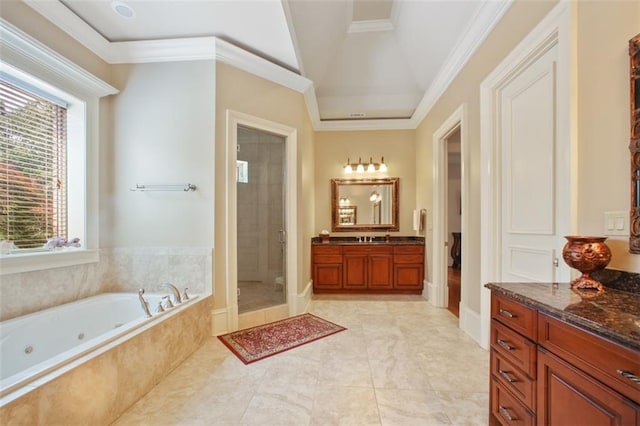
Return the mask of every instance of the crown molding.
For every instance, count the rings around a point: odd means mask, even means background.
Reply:
[[[215,37],[205,37],[181,39],[127,42],[110,42],[74,14],[59,1],[22,0],[28,5],[93,52],[109,64],[159,62],[197,60],[217,60],[296,91],[303,94],[315,131],[328,131],[400,129],[415,129],[425,117],[512,4],[514,0],[495,1],[486,0],[471,21],[471,25],[451,53],[417,107],[411,118],[406,119],[352,120],[321,121],[313,84],[309,79]],[[379,20],[352,22],[349,32],[393,30],[393,18],[399,13],[397,8],[393,11],[391,20]]]
[[[111,63],[112,48],[111,43],[59,1],[23,0],[26,4],[69,35],[76,40],[92,51],[106,62]]]
[[[474,54],[513,3],[514,0],[496,1],[486,0],[471,20],[472,23],[463,36],[453,49],[414,112],[412,119],[419,124],[426,116],[462,69]]]
[[[27,70],[33,70],[34,66],[43,71],[48,76],[47,80],[52,80],[62,87],[69,87],[69,83],[83,93],[99,97],[115,94],[118,90],[67,59],[2,18],[0,18],[0,49],[4,61],[11,65]]]

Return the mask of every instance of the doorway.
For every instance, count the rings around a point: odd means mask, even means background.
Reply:
[[[468,245],[462,236],[469,227],[468,200],[469,177],[466,168],[469,163],[467,133],[466,104],[461,104],[451,115],[433,134],[434,189],[433,204],[433,275],[429,287],[428,298],[434,306],[448,308],[452,305],[450,310],[456,310],[461,328],[465,331],[476,321],[465,304],[465,298],[468,291],[466,284],[468,277],[469,258],[466,254]],[[452,275],[452,289],[452,294],[449,293],[449,279]]]
[[[286,138],[266,131],[244,126],[238,126],[237,133],[237,281],[238,310],[240,314],[267,308],[286,303],[286,249],[284,208],[285,204],[285,175],[286,165],[285,146]]]
[[[459,307],[461,299],[461,240],[462,236],[461,229],[462,207],[461,198],[461,137],[460,126],[457,126],[445,140],[447,152],[447,161],[446,166],[447,170],[446,191],[447,202],[446,209],[446,223],[448,240],[449,254],[446,260],[447,272],[447,309],[458,318],[459,316]]]

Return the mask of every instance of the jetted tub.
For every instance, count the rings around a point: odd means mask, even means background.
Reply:
[[[71,363],[84,362],[105,351],[107,346],[126,340],[138,330],[182,310],[196,300],[197,296],[190,295],[190,299],[164,312],[156,313],[156,307],[164,294],[144,294],[153,316],[148,319],[143,310],[137,293],[105,293],[5,321],[0,323],[0,406],[4,405],[5,396],[22,388],[29,387],[29,384],[44,376],[51,375],[56,378],[56,372],[62,370],[66,371]]]

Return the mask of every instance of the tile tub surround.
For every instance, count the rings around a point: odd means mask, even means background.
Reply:
[[[211,311],[212,297],[204,297],[200,300],[195,300],[193,305],[171,316],[161,318],[151,327],[140,331],[129,339],[28,393],[0,408],[0,425],[25,425],[80,424],[103,425],[109,424],[177,367],[211,335]]]
[[[585,291],[576,291],[571,289],[569,283],[490,283],[485,286],[498,294],[502,294],[531,307],[580,327],[595,334],[611,340],[631,349],[640,350],[640,295],[605,287],[605,291],[597,295]]]
[[[23,315],[106,292],[137,292],[138,288],[143,288],[148,292],[156,292],[161,281],[173,282],[181,291],[187,286],[193,294],[209,295],[212,290],[212,248],[173,248],[117,248],[100,250],[100,261],[96,263],[5,275],[0,278],[0,322]]]

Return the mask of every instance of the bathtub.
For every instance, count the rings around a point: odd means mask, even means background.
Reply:
[[[164,312],[156,313],[156,308],[163,294],[152,294],[143,296],[148,302],[153,315],[150,319],[146,317],[136,293],[106,293],[12,319],[0,323],[0,407],[14,400],[14,396],[19,396],[68,371],[153,326],[155,322],[166,320],[198,302],[197,296],[190,296],[190,299]]]

